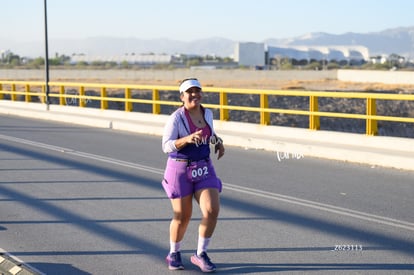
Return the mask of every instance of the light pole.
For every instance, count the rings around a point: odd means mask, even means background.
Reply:
[[[44,19],[45,39],[45,73],[46,77],[45,82],[46,94],[46,98],[47,110],[49,110],[50,99],[49,94],[49,67],[48,48],[48,37],[47,18],[47,0],[44,0]]]

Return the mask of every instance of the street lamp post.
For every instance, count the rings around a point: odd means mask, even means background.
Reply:
[[[50,99],[49,94],[49,71],[48,44],[48,36],[47,17],[47,0],[44,0],[44,19],[45,39],[45,73],[46,77],[45,82],[46,94],[46,98],[47,110],[49,110]]]

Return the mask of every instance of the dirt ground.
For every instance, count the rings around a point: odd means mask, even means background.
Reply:
[[[347,82],[337,80],[337,71],[266,71],[244,70],[197,70],[187,69],[165,70],[62,70],[50,70],[50,81],[81,82],[92,82],[116,84],[126,83],[131,84],[160,85],[168,85],[177,86],[182,79],[190,77],[195,77],[199,79],[203,86],[208,87],[237,88],[241,88],[289,90],[293,89],[302,90],[331,91],[394,91],[410,93],[414,93],[414,85],[391,85],[380,83],[369,83]],[[44,81],[44,70],[0,70],[0,79],[9,80]]]
[[[203,86],[210,87],[238,88],[251,89],[291,90],[328,91],[386,91],[406,93],[414,93],[414,85],[402,85],[378,83],[369,83],[347,82],[341,81],[334,79],[310,80],[289,80],[267,79],[247,79],[227,79],[205,80],[199,79]],[[121,83],[151,85],[159,85],[178,86],[180,81],[179,80],[161,79],[155,79],[151,80],[145,79],[88,79],[87,82],[114,83],[118,84]],[[54,81],[85,82],[85,79],[58,79]]]

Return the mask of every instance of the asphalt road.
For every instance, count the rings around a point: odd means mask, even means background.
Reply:
[[[36,269],[48,274],[164,274],[168,272],[164,259],[169,249],[168,230],[171,214],[170,203],[160,185],[166,157],[161,150],[160,137],[46,122],[8,116],[0,116],[0,247]],[[266,274],[270,273],[293,274],[412,274],[414,267],[414,172],[401,171],[298,156],[278,157],[276,153],[227,147],[225,158],[213,162],[224,184],[221,200],[220,220],[209,249],[209,255],[217,265],[219,274]],[[183,244],[184,274],[199,273],[198,269],[190,263],[189,258],[196,248],[197,230],[200,214],[194,204],[194,214]]]

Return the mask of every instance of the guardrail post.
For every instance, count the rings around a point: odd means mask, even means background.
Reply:
[[[125,110],[126,112],[130,112],[133,111],[133,105],[131,101],[128,100],[130,100],[132,96],[131,93],[131,89],[129,88],[125,88]]]
[[[46,103],[46,95],[45,97],[46,93],[46,85],[42,85],[41,88],[41,92],[40,99],[41,103]]]
[[[320,128],[320,117],[316,115],[313,114],[313,112],[318,112],[318,97],[316,96],[310,96],[309,103],[309,108],[310,112],[309,119],[309,129],[312,130],[319,130]]]
[[[17,99],[17,95],[14,93],[11,94],[11,99],[12,101],[16,101]],[[11,84],[11,90],[12,92],[16,92],[16,86],[13,82],[13,84]]]
[[[270,114],[269,112],[261,111],[260,114],[260,124],[263,125],[269,125],[270,123]],[[261,109],[266,108],[268,108],[268,95],[263,93],[261,93],[260,96],[260,107]]]
[[[229,111],[228,109],[224,109],[223,106],[228,106],[227,93],[221,91],[220,93],[219,91],[219,97],[220,111],[219,109],[220,115],[220,119],[221,121],[225,121],[229,120]]]
[[[103,110],[108,108],[108,104],[107,100],[104,100],[105,97],[106,99],[107,95],[106,89],[105,87],[101,87],[101,109]]]
[[[158,103],[153,102],[153,114],[159,114],[161,113],[160,104]],[[154,101],[158,101],[159,99],[159,90],[155,89],[153,89],[152,96],[152,100]]]
[[[4,95],[1,91],[0,95],[0,99],[1,101],[4,97]],[[3,89],[3,87],[1,83],[0,84],[0,91],[4,90]]]
[[[25,86],[25,94],[26,92],[25,97],[25,102],[31,102],[31,95],[29,94],[30,92],[30,86],[31,85],[27,84]]]
[[[65,88],[62,84],[59,89],[59,105],[68,105],[66,104],[67,102],[67,98],[65,96]]]
[[[79,89],[79,107],[86,107],[86,105],[87,99],[84,98],[85,94],[85,91],[84,86],[80,86]]]
[[[366,120],[366,134],[369,135],[377,135],[378,131],[377,122],[378,121],[369,117]],[[376,114],[376,99],[374,98],[367,98],[367,110],[366,112],[367,116],[375,116]]]

